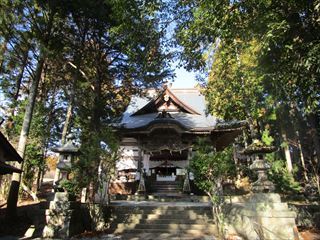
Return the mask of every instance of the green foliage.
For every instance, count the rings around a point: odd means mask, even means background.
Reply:
[[[293,157],[293,162],[300,161],[298,151],[302,152],[306,162],[312,163],[314,156],[309,152],[315,152],[320,159],[319,136],[320,83],[319,79],[320,45],[320,20],[319,1],[271,1],[267,0],[257,1],[213,1],[209,0],[195,1],[178,1],[175,5],[175,14],[177,18],[176,32],[175,36],[178,45],[182,46],[181,59],[189,69],[211,70],[205,95],[208,101],[209,112],[226,120],[233,119],[247,119],[250,126],[251,137],[256,139],[253,129],[263,132],[266,128],[274,138],[274,145],[280,148],[283,134],[287,135],[287,143],[294,152]],[[295,142],[298,137],[302,143],[307,138],[311,139],[309,146],[302,146],[302,151],[297,149]],[[267,144],[271,143],[272,139],[266,136],[264,131],[263,141]],[[311,164],[307,164],[307,172],[313,172]],[[306,136],[299,137],[296,132],[306,133]],[[320,175],[317,169],[316,176]],[[310,132],[316,132],[313,136]]]
[[[72,196],[76,196],[80,191],[79,185],[78,185],[77,181],[74,180],[76,179],[71,179],[69,180],[65,180],[61,181],[60,186],[67,192]]]
[[[197,144],[195,146],[196,151],[190,163],[190,169],[194,174],[195,178],[194,181],[197,186],[202,190],[206,192],[210,198],[213,205],[214,218],[217,225],[219,234],[224,235],[224,228],[225,220],[223,212],[221,207],[224,202],[223,189],[223,181],[227,179],[234,178],[236,174],[236,168],[233,159],[232,148],[227,148],[219,152],[215,152],[211,145],[207,142],[205,138],[198,138]]]
[[[89,179],[80,174],[85,173],[97,182],[97,170],[104,160],[114,162],[117,142],[109,139],[110,134],[105,131],[109,124],[123,112],[133,94],[140,93],[144,88],[161,84],[170,74],[166,42],[162,37],[167,33],[161,22],[159,13],[163,5],[161,1],[119,0],[47,1],[37,0],[15,1],[0,0],[0,91],[6,99],[0,103],[0,109],[8,115],[6,124],[9,137],[18,143],[23,119],[25,119],[24,133],[29,136],[24,169],[26,180],[31,185],[35,177],[45,169],[41,159],[46,157],[47,150],[61,140],[61,135],[67,115],[71,122],[65,129],[75,129],[81,135],[83,155],[75,167],[75,174],[80,186],[87,186]],[[109,148],[102,150],[100,145],[103,140]],[[35,92],[32,101],[27,101],[30,92]],[[36,91],[30,91],[30,86],[35,86]],[[72,113],[66,114],[69,105]],[[25,110],[27,105],[31,111]]]
[[[235,42],[229,45],[222,43],[221,42],[214,54],[215,58],[209,78],[208,85],[205,91],[206,96],[208,100],[208,107],[210,112],[226,120],[241,119],[246,119],[250,117],[257,119],[265,115],[266,109],[267,107],[264,100],[264,94],[261,75],[260,77],[256,70],[258,64],[256,55],[260,48],[260,47],[257,41],[252,41],[246,44],[239,42]]]
[[[288,172],[287,168],[286,167],[285,161],[281,159],[276,159],[274,158],[274,154],[268,154],[266,158],[269,163],[271,164],[271,168],[269,171],[269,177],[272,182],[275,183],[276,189],[278,191],[284,193],[299,193],[302,189],[299,183],[295,181],[292,174]],[[295,173],[297,169],[294,169]]]
[[[227,148],[220,152],[215,152],[209,144],[203,139],[199,138],[196,146],[195,147],[196,151],[194,156],[191,161],[190,166],[190,170],[194,173],[195,179],[195,184],[201,189],[207,193],[211,196],[213,201],[215,202],[220,200],[218,195],[222,189],[222,181],[235,176],[235,165],[233,161],[232,150],[231,148]]]
[[[31,189],[32,189],[34,183],[37,178],[39,173],[39,169],[44,169],[45,167],[45,162],[43,158],[43,152],[40,145],[35,142],[34,142],[27,144],[26,150],[23,179],[24,183]]]
[[[82,144],[80,149],[81,153],[77,161],[73,163],[72,170],[76,183],[79,188],[87,187],[90,183],[94,183],[98,189],[106,179],[102,179],[106,177],[108,178],[114,173],[116,160],[118,159],[118,152],[119,144],[117,139],[112,131],[107,126],[104,131],[99,134],[88,133],[83,133],[82,138]],[[98,169],[101,174],[98,174]]]
[[[257,51],[252,51],[251,56],[256,65],[255,69],[246,68],[244,72],[250,76],[255,74],[258,78],[262,78],[264,82],[264,87],[279,103],[292,100],[298,102],[305,107],[305,112],[319,109],[319,95],[315,89],[319,89],[319,33],[320,27],[318,1],[288,1],[284,2],[278,1],[215,1],[205,0],[196,2],[192,1],[179,1],[176,5],[176,14],[179,14],[176,35],[177,42],[183,46],[182,59],[187,63],[189,67],[198,69],[205,66],[207,56],[213,56],[215,62],[217,54],[212,51],[212,46],[216,45],[218,38],[224,51],[228,51],[233,45],[237,45],[237,51],[241,52],[242,47],[255,40],[259,42]],[[231,53],[221,56],[217,55],[224,60],[233,59],[225,69],[228,72],[235,67],[236,55]],[[215,72],[215,67],[208,66]],[[225,80],[230,83],[230,78]]]
[[[262,141],[265,145],[270,146],[271,146],[274,141],[274,139],[271,135],[270,137],[270,131],[267,129],[265,129],[262,134]]]
[[[23,182],[32,190],[35,182],[39,176],[40,172],[45,171],[46,167],[44,158],[45,144],[45,140],[49,130],[48,125],[48,121],[45,120],[47,112],[47,110],[42,106],[38,104],[35,108],[29,136],[31,136],[27,144],[25,153],[23,171]],[[26,101],[22,101],[21,104],[17,110],[16,114],[13,118],[14,124],[11,126],[7,125],[6,131],[10,138],[16,139],[16,138],[21,130],[21,127],[24,115],[24,110]]]

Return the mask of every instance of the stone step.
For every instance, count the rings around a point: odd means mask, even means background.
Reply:
[[[179,190],[158,190],[160,191],[155,191],[152,193],[165,196],[169,196],[174,194],[178,194],[181,193],[179,194],[183,193]]]
[[[121,239],[126,239],[136,240],[140,239],[147,240],[162,240],[166,239],[175,240],[218,240],[213,235],[195,234],[187,234],[167,233],[123,233],[125,234],[121,234]]]
[[[182,184],[178,181],[151,181],[151,184],[158,185],[175,184],[176,185]]]
[[[147,208],[143,209],[139,208],[136,209],[124,208],[125,209],[117,208],[113,209],[111,209],[110,208],[111,212],[117,211],[119,213],[143,213],[147,214],[149,213],[156,214],[154,213],[163,214],[168,214],[187,213],[204,213],[211,212],[211,209],[209,208],[205,208],[185,209],[181,209],[167,208],[169,209],[161,208]]]
[[[181,187],[177,185],[161,185],[157,186],[150,186],[154,189],[181,189]]]
[[[174,193],[172,192],[181,193],[182,191],[182,189],[180,188],[169,187],[165,188],[152,188],[151,190],[153,193],[158,192],[165,192],[163,193],[167,192]]]
[[[213,224],[213,220],[209,219],[198,219],[200,218],[194,219],[164,219],[166,218],[160,219],[140,219],[134,218],[132,219],[127,219],[129,220],[125,222],[127,223],[134,224],[209,224]],[[123,223],[122,221],[120,222],[117,223]],[[115,219],[115,224],[117,221]]]
[[[176,185],[151,185],[152,188],[174,188],[179,189],[177,188],[182,188],[182,186]]]
[[[209,224],[179,224],[175,223],[167,224],[142,224],[128,223],[130,224],[124,223],[119,223],[116,228],[119,230],[121,229],[128,230],[136,229],[155,230],[170,230],[168,231],[174,230],[179,231],[188,230],[192,229],[193,230],[207,231],[210,226]]]
[[[151,187],[178,187],[176,188],[182,187],[178,184],[151,184]]]
[[[211,206],[207,204],[197,204],[189,203],[191,204],[185,203],[185,205],[172,205],[172,203],[170,203],[171,205],[163,203],[162,205],[133,205],[135,206],[127,205],[111,205],[110,208],[118,211],[125,210],[125,211],[136,210],[161,210],[165,211],[170,210],[178,211],[195,210],[193,211],[200,210],[211,210]]]
[[[112,217],[112,219],[121,219],[119,220],[128,219],[136,219],[143,220],[141,219],[150,220],[164,220],[168,219],[173,220],[178,219],[197,220],[207,220],[212,218],[212,216],[213,215],[209,214],[200,215],[196,213],[189,213],[191,214],[179,215],[173,215],[153,214],[126,214],[128,215],[122,214],[117,214]]]
[[[189,199],[191,198],[181,196],[181,197],[168,193],[157,193],[157,197],[155,194],[152,198],[145,200],[148,201],[165,202],[175,202],[179,201],[188,202],[208,202],[204,199]]]
[[[209,202],[210,200],[208,196],[200,196],[190,195],[179,193],[154,193],[145,196],[137,195],[112,195],[111,198],[112,201],[116,200],[137,201],[148,201],[167,202],[177,201],[190,202]]]
[[[155,215],[160,216],[162,215],[175,217],[176,216],[178,218],[194,216],[201,216],[205,215],[212,216],[212,212],[209,210],[200,210],[202,209],[196,210],[187,210],[183,211],[177,210],[163,210],[159,209],[151,210],[140,210],[136,209],[138,210],[127,211],[123,210],[112,212],[112,214],[121,215],[136,215],[138,214],[146,216],[149,215]]]
[[[177,184],[152,184],[149,186],[154,187],[178,187],[176,188],[183,187],[181,185]]]
[[[119,234],[136,233],[134,234],[145,233],[149,233],[168,234],[177,234],[182,235],[180,234],[187,235],[217,235],[217,228],[214,226],[211,227],[213,228],[208,228],[204,231],[205,230],[189,229],[164,229],[137,229],[139,228],[131,229],[120,229],[120,228],[115,230],[114,233]]]
[[[201,203],[190,203],[186,202],[172,203],[157,203],[147,202],[140,205],[138,201],[137,204],[128,205],[124,202],[120,203],[118,201],[117,205],[111,206],[109,210],[111,224],[109,230],[113,230],[115,234],[141,234],[155,234],[152,236],[157,236],[165,234],[172,237],[157,239],[172,239],[173,234],[178,234],[177,239],[183,239],[182,236],[188,237],[193,236],[188,239],[202,239],[203,235],[211,236],[216,235],[217,231],[212,216],[212,209],[209,204]],[[152,240],[157,238],[148,238]],[[197,235],[197,238],[192,237]],[[145,240],[147,238],[141,238]]]
[[[161,185],[163,186],[151,186],[151,188],[155,190],[162,189],[182,189],[182,187],[173,185],[172,187],[171,185],[169,186]]]
[[[127,210],[118,210],[112,211],[109,213],[114,214],[119,216],[122,215],[126,215],[124,216],[133,215],[141,215],[146,216],[151,215],[160,216],[164,215],[167,216],[180,218],[185,217],[185,218],[195,216],[212,216],[212,212],[211,209],[207,209],[187,210],[184,211],[171,209],[166,210],[160,209],[143,209],[145,210],[137,209]]]

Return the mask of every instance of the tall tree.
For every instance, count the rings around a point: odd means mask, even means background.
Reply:
[[[91,197],[93,198],[96,181],[98,177],[97,170],[99,165],[100,143],[105,138],[105,129],[115,117],[118,117],[128,103],[131,95],[139,92],[144,88],[158,84],[169,75],[168,66],[165,60],[169,57],[163,54],[161,38],[164,34],[163,29],[159,28],[157,12],[161,6],[155,1],[119,1],[99,2],[85,1],[85,6],[74,4],[68,7],[70,11],[70,23],[73,27],[72,31],[78,34],[70,34],[70,45],[82,50],[75,55],[66,55],[67,58],[71,56],[71,61],[76,71],[80,72],[80,76],[75,85],[75,111],[80,123],[82,144],[84,154],[83,161],[79,164],[83,164],[82,171],[91,171],[85,174],[92,176],[89,180],[92,185]],[[82,36],[76,39],[72,36]]]
[[[312,141],[312,148],[311,152],[315,152],[315,156],[308,155],[310,163],[316,162],[319,157],[319,128],[319,73],[319,19],[319,1],[288,1],[284,2],[270,1],[205,1],[180,1],[175,5],[177,18],[176,37],[177,43],[183,47],[181,58],[189,68],[202,69],[206,67],[210,68],[213,72],[207,93],[210,100],[216,99],[211,105],[214,112],[227,112],[233,103],[238,115],[239,103],[246,102],[237,97],[239,91],[245,97],[247,89],[251,98],[242,107],[250,111],[252,105],[259,112],[259,104],[269,106],[279,121],[287,118],[292,130],[286,126],[282,128],[290,145],[286,151],[289,160],[289,147],[293,147],[291,139],[301,138],[302,134],[296,135],[296,131],[305,132],[302,126],[307,126],[310,131],[309,137]],[[238,73],[233,69],[239,67],[235,64],[238,55],[232,53],[236,49],[241,52],[253,40],[257,40],[259,47],[256,51],[251,51],[252,61],[256,61],[256,67],[250,69],[240,65]],[[239,86],[239,80],[244,73],[248,75],[244,77],[250,80],[250,74],[261,89],[256,92],[255,84]],[[282,135],[279,126],[272,125],[276,128],[272,132],[278,131],[277,137]],[[221,47],[216,51],[215,45],[218,40]],[[221,99],[226,105],[221,105],[217,99]],[[223,92],[216,91],[213,86],[217,87]],[[221,61],[226,63],[222,69]],[[226,96],[230,98],[230,102],[226,101]],[[320,168],[316,168],[316,177]],[[216,61],[212,68],[211,61]],[[259,118],[266,123],[267,119]],[[301,116],[298,121],[294,118]],[[230,72],[234,73],[230,79]],[[222,55],[224,51],[229,54]],[[220,82],[224,87],[219,87]],[[287,111],[281,113],[281,109]]]
[[[42,139],[41,148],[43,152],[57,140],[57,132],[62,132],[64,115],[60,113],[67,110],[68,102],[75,119],[72,123],[79,130],[84,148],[91,144],[98,148],[105,137],[102,131],[119,115],[129,101],[130,96],[149,86],[155,86],[163,81],[170,73],[167,60],[170,56],[164,53],[164,29],[160,22],[161,1],[142,1],[138,0],[120,1],[111,0],[107,1],[44,1],[40,0],[16,1],[2,0],[1,4],[3,12],[10,12],[14,14],[0,18],[0,40],[6,56],[1,61],[7,82],[0,87],[6,90],[12,88],[12,96],[18,96],[16,112],[21,116],[21,108],[28,98],[23,122],[15,128],[21,129],[21,133],[18,150],[24,156],[33,113],[35,108],[37,114],[34,126],[42,119],[52,126],[49,131],[38,132],[34,131],[32,137]],[[8,215],[14,215],[17,200],[20,176],[14,174],[8,201]],[[94,149],[83,159],[89,159],[93,172],[91,176],[95,176],[95,171],[99,165],[99,158],[100,152],[95,153]],[[14,66],[14,72],[10,66],[11,62],[15,63],[15,59],[20,59],[18,64]],[[64,136],[67,131],[69,124],[65,124]],[[22,90],[17,94],[20,85]],[[92,135],[94,141],[89,140]],[[31,165],[26,163],[27,168]]]
[[[43,68],[49,51],[53,44],[52,43],[56,40],[53,36],[53,32],[55,30],[57,8],[55,7],[53,2],[49,1],[46,5],[42,5],[35,1],[25,1],[23,5],[19,2],[15,5],[11,6],[9,3],[7,6],[7,10],[17,10],[11,7],[21,7],[20,13],[21,17],[28,24],[21,26],[15,26],[25,31],[28,30],[31,36],[30,41],[36,41],[36,44],[39,48],[36,57],[37,65],[31,77],[31,83],[29,91],[28,100],[25,111],[17,150],[21,157],[24,158],[27,141],[31,124],[32,117],[39,85],[42,75]],[[7,202],[7,218],[14,218],[16,214],[16,209],[18,197],[19,187],[21,180],[21,174],[14,173],[13,175]],[[21,169],[22,165],[17,166]]]

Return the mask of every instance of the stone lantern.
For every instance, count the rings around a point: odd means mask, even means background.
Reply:
[[[250,145],[242,152],[246,155],[255,157],[253,162],[250,166],[250,169],[256,172],[258,176],[258,180],[257,181],[253,183],[252,188],[253,192],[258,192],[256,193],[262,192],[266,193],[269,192],[273,192],[275,188],[273,183],[272,182],[268,180],[267,172],[270,168],[270,165],[265,161],[264,156],[266,153],[270,153],[275,151],[276,147],[263,145],[263,144],[256,140],[253,144]]]
[[[296,213],[289,209],[287,203],[282,202],[279,194],[273,192],[275,188],[273,183],[267,179],[267,171],[271,166],[264,160],[264,154],[274,152],[277,148],[270,146],[266,146],[256,139],[253,144],[249,145],[242,153],[248,156],[253,156],[254,160],[250,167],[250,168],[258,174],[258,180],[252,184],[252,193],[248,195],[241,197],[238,196],[231,199],[229,204],[225,212],[226,217],[225,222],[226,229],[225,234],[227,235],[239,235],[243,236],[247,239],[295,239],[295,231],[296,227],[295,222]]]
[[[55,152],[59,153],[59,161],[57,165],[57,171],[60,171],[60,178],[56,182],[54,198],[50,203],[50,207],[46,211],[46,221],[47,223],[43,230],[43,238],[52,238],[65,239],[69,238],[74,235],[83,232],[83,227],[81,217],[80,204],[74,201],[70,201],[70,197],[68,192],[63,189],[61,182],[65,180],[69,180],[69,175],[74,157],[79,153],[79,149],[73,145],[72,140],[72,135],[68,135],[67,139],[67,143],[63,146],[52,149]]]
[[[56,191],[61,189],[60,183],[64,180],[68,180],[69,179],[69,175],[74,157],[80,153],[78,148],[72,143],[73,138],[74,138],[72,134],[67,135],[67,142],[63,146],[51,149],[54,153],[55,152],[59,153],[59,160],[57,166],[57,171],[59,171],[59,175],[58,179],[55,183],[55,187]]]

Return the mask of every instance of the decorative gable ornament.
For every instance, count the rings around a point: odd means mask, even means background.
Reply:
[[[178,98],[170,89],[170,88],[166,87],[165,90],[160,93],[156,98],[152,100],[147,104],[131,115],[132,116],[136,116],[150,113],[154,113],[161,112],[164,110],[167,112],[182,112],[195,115],[201,115],[200,113],[195,110],[190,106],[183,101]]]
[[[168,102],[169,98],[169,96],[170,95],[166,94],[164,96],[164,101],[167,102]]]

